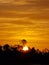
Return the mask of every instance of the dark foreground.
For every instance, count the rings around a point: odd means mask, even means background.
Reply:
[[[26,52],[20,51],[19,52],[18,47],[11,47],[8,45],[4,45],[6,46],[1,47],[3,46],[0,46],[0,65],[49,65],[49,51],[45,52],[42,52],[38,50],[38,51],[33,48],[32,49],[28,49],[30,50]]]

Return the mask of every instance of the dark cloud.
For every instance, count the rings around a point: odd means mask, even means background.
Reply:
[[[27,1],[30,5],[34,5],[34,7],[43,7],[41,8],[45,7],[43,8],[49,7],[49,0],[27,0]]]
[[[0,3],[0,4],[5,5],[6,4],[6,5],[9,4],[10,5],[12,4],[14,6],[15,5],[15,6],[24,7],[24,6],[27,6],[27,7],[37,7],[37,8],[40,8],[41,7],[41,8],[46,8],[46,7],[49,8],[49,0],[13,0],[13,1],[11,0],[12,2],[11,3],[5,3],[5,4],[4,3]],[[14,2],[16,2],[16,4],[13,4]],[[23,3],[25,2],[26,4],[22,4]],[[22,5],[21,4],[22,4]]]

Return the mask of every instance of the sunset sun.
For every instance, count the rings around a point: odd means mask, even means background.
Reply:
[[[23,49],[23,51],[28,51],[30,49],[26,46],[24,46]]]

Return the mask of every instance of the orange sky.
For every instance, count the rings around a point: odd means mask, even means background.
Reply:
[[[29,42],[27,44],[32,47],[34,46],[35,47],[40,49],[47,48],[49,49],[49,0],[0,0],[0,44],[4,45],[2,44],[6,43],[13,44],[17,44],[15,43],[20,41],[19,40],[25,39]]]

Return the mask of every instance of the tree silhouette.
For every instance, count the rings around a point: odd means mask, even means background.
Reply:
[[[24,39],[20,41],[22,42],[23,46],[24,45],[28,42]]]

